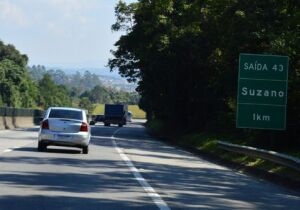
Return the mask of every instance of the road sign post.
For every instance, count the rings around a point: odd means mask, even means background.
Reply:
[[[286,56],[265,55],[251,54],[240,54],[239,63],[239,69],[237,107],[237,116],[236,127],[241,128],[270,129],[271,130],[285,130],[286,124],[287,89],[288,73],[288,57]]]

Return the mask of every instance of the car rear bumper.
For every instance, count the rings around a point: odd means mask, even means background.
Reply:
[[[54,132],[47,130],[41,130],[39,134],[38,140],[48,145],[66,146],[70,146],[79,147],[88,146],[90,139],[90,133],[85,132],[73,133],[64,133]]]

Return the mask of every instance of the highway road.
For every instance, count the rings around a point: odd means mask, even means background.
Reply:
[[[0,131],[0,210],[95,210],[108,209],[112,210],[153,209],[161,209],[165,210],[172,209],[252,209],[300,209],[300,194],[268,182],[244,175],[221,166],[211,163],[185,151],[180,150],[152,138],[146,134],[145,129],[139,121],[121,128],[115,127],[105,127],[100,124],[92,127],[92,137],[89,155],[81,154],[81,150],[75,148],[49,147],[47,152],[37,152],[37,129],[22,129],[10,131]]]

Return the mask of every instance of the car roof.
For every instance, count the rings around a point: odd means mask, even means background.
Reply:
[[[66,110],[80,111],[85,111],[83,110],[78,108],[64,107],[49,107],[49,109],[53,109]]]

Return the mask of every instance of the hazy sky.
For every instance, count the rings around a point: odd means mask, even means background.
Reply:
[[[113,45],[121,33],[111,32],[111,26],[115,21],[114,8],[118,0],[0,0],[0,40],[7,44],[11,43],[19,50],[29,56],[29,65],[38,64],[55,67],[104,67],[107,63],[108,58],[112,57],[109,51],[113,48]],[[134,2],[137,0],[125,0],[125,2]]]

